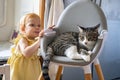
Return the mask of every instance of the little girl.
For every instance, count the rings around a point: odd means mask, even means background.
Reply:
[[[14,41],[14,46],[11,48],[12,56],[9,58],[7,63],[10,64],[10,80],[44,80],[42,79],[37,79],[42,77],[41,64],[40,59],[39,61],[38,51],[40,43],[40,38],[44,35],[44,31],[42,31],[44,30],[40,31],[41,24],[40,26],[40,20],[39,16],[34,13],[31,13],[27,14],[21,18],[20,23],[20,29],[19,33],[20,32],[16,39]],[[37,36],[37,40],[36,38]]]

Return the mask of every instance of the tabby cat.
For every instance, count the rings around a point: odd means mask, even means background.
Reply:
[[[66,56],[71,59],[82,59],[87,62],[88,61],[90,61],[90,55],[92,52],[92,50],[97,40],[99,35],[98,30],[98,29],[100,25],[101,24],[98,24],[95,26],[87,28],[79,26],[79,32],[67,32],[63,33],[59,36],[54,39],[54,41],[51,41],[53,42],[49,44],[47,48],[47,52],[45,58],[43,62],[42,71],[43,69],[43,75],[45,79],[46,80],[50,80],[48,72],[48,69],[51,57],[54,55],[62,56]]]

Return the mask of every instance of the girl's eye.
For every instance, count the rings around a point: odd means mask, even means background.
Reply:
[[[30,24],[29,25],[29,26],[34,27],[40,27],[40,25]]]
[[[37,26],[40,27],[40,25]]]
[[[28,25],[34,27],[36,25],[33,24]]]

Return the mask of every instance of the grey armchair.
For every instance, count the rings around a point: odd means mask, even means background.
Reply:
[[[71,31],[78,31],[76,25],[89,26],[91,26],[100,23],[101,26],[100,27],[99,31],[100,35],[98,40],[92,52],[94,53],[91,56],[91,60],[89,62],[85,62],[82,60],[72,60],[64,56],[53,56],[53,59],[52,57],[51,62],[55,63],[59,66],[56,78],[55,80],[60,80],[60,77],[64,66],[68,66],[77,67],[75,66],[82,68],[84,71],[84,76],[85,80],[92,80],[91,68],[91,64],[93,63],[97,72],[99,80],[104,80],[104,76],[103,76],[101,68],[98,57],[100,55],[105,42],[108,30],[107,27],[106,19],[104,14],[101,8],[89,0],[77,0],[72,3],[66,8],[65,9],[61,15],[56,26],[56,28],[57,34],[54,36],[48,36],[50,37],[44,36],[41,40],[41,51],[43,58],[45,57],[47,45],[53,40],[55,36],[64,32]]]

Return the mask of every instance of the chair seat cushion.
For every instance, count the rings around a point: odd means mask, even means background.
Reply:
[[[77,60],[73,60],[65,56],[53,56],[52,60],[51,61],[51,62],[55,62],[53,63],[64,65],[71,66],[75,65],[76,66],[84,66],[89,64],[91,62],[85,62],[85,61],[81,59]],[[90,56],[93,57],[93,55]]]

